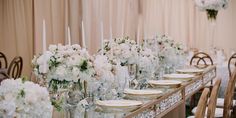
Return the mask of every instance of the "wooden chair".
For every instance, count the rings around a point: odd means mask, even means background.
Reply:
[[[219,90],[220,85],[221,83],[221,79],[217,79],[215,83],[211,92],[211,94],[209,100],[208,106],[205,110],[208,112],[205,114],[205,117],[210,118],[214,118],[215,116],[216,103]],[[192,110],[192,113],[196,115],[197,113],[198,106],[196,107]]]
[[[231,112],[233,108],[232,109],[233,101],[233,95],[235,87],[236,79],[236,69],[235,69],[233,74],[228,83],[228,85],[225,92],[225,99],[224,97],[223,102],[224,100],[223,105],[224,103],[223,108],[216,108],[215,116],[213,117],[217,117],[230,118]],[[217,107],[219,97],[218,99],[217,97],[217,101],[216,106]],[[194,109],[192,112],[194,113]]]
[[[8,78],[8,76],[4,73],[0,73],[0,85],[2,81]]]
[[[217,97],[218,95],[221,82],[221,79],[220,79],[216,80],[216,81],[211,92],[210,99],[209,100],[207,112],[207,118],[214,118],[215,116],[215,112],[217,100]]]
[[[202,52],[199,52],[195,54],[194,55],[191,59],[190,61],[190,65],[193,65],[197,66],[202,64],[202,63],[199,62],[203,62],[203,64],[203,65],[207,65],[205,66],[209,65],[213,65],[213,61],[211,57],[206,53]],[[210,64],[206,62],[209,62],[210,60]],[[195,62],[197,63],[194,63]]]
[[[200,99],[196,108],[195,116],[191,116],[187,118],[195,118],[193,117],[198,118],[204,118],[206,110],[207,103],[209,91],[209,88],[205,88],[202,93]]]
[[[228,67],[229,73],[229,77],[231,77],[232,73],[231,63],[232,65],[233,63],[236,68],[236,53],[235,53],[229,58],[228,63]]]
[[[208,88],[205,88],[203,91],[198,104],[197,107],[198,105],[196,112],[195,118],[204,118],[206,109],[207,102],[208,98],[209,90]]]
[[[23,65],[23,61],[22,57],[18,56],[14,58],[11,62],[7,71],[8,76],[11,78],[17,79],[18,78],[21,76]]]
[[[194,54],[190,61],[190,65],[196,66],[198,68],[204,68],[208,66],[209,65],[213,65],[213,61],[212,59],[207,53],[203,52],[198,52]],[[195,99],[196,95],[194,95],[191,97],[190,104],[190,108],[193,108],[196,104],[196,97]],[[212,79],[210,83],[205,86],[211,89],[210,90],[212,89],[213,82]],[[201,93],[203,89],[201,89],[200,92]]]
[[[225,118],[229,118],[230,116],[231,110],[233,103],[233,98],[235,86],[236,80],[236,69],[234,69],[234,71],[229,81],[227,88],[225,92],[224,104],[223,117]]]
[[[3,68],[5,68],[5,70],[8,66],[7,59],[5,55],[1,52],[0,53],[0,69]],[[4,65],[4,66],[3,67],[3,65]]]
[[[235,68],[236,66],[236,53],[235,53],[229,58],[228,63],[228,68],[229,74],[229,78],[232,78],[232,71],[231,64],[234,64]],[[223,108],[224,106],[224,98],[219,98],[218,97],[216,106],[219,108]],[[233,108],[236,109],[235,106],[236,108],[236,100],[233,100],[232,108],[233,106]],[[235,89],[234,91],[234,96],[235,94]],[[234,112],[236,111],[234,109]]]

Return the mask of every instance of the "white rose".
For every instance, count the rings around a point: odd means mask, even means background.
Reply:
[[[9,118],[13,118],[15,113],[16,107],[16,105],[14,101],[8,100],[3,100],[5,101],[1,101],[0,104],[0,113],[4,116],[2,117]]]
[[[45,64],[39,65],[39,72],[42,73],[48,73],[49,69],[49,65],[47,63]]]
[[[49,51],[54,52],[56,52],[57,48],[57,46],[55,45],[49,45]]]

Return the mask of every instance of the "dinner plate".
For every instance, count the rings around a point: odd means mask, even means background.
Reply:
[[[175,70],[180,73],[191,74],[200,74],[204,72],[204,70],[202,69],[188,68],[186,69],[181,69]]]
[[[192,80],[192,78],[196,77],[192,74],[166,74],[162,76],[166,79],[177,80],[184,81],[188,81]]]
[[[152,90],[148,89],[144,90],[146,89],[142,90],[138,90],[130,89],[125,89],[124,92],[126,94],[139,95],[151,95],[158,94],[162,94],[163,92],[159,90]]]
[[[163,91],[159,90],[153,90],[149,89],[139,90],[130,89],[126,89],[125,88],[124,93],[126,96],[124,97],[131,99],[139,99],[137,100],[142,99],[154,99],[160,97],[162,95]]]
[[[132,111],[140,107],[143,103],[141,101],[131,100],[107,100],[101,101],[99,100],[94,103],[104,111],[109,112],[125,112]]]
[[[149,80],[148,83],[153,86],[158,87],[166,87],[175,88],[180,87],[182,82],[177,80]]]

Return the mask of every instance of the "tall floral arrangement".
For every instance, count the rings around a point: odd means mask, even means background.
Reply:
[[[195,0],[195,3],[198,8],[203,11],[206,11],[207,15],[207,18],[210,20],[216,20],[217,15],[219,10],[223,8],[224,9],[226,9],[228,5],[228,1],[230,0]]]
[[[51,118],[52,116],[52,112],[53,108],[50,101],[49,94],[47,90],[47,88],[39,86],[38,84],[34,84],[33,82],[25,81],[19,78],[20,79],[13,80],[15,79],[7,79],[1,82],[0,91],[0,117],[9,118],[14,118],[12,117],[21,118],[42,118],[40,117],[47,118]]]

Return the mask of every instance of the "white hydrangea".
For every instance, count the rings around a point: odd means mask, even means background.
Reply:
[[[96,78],[100,78],[102,79],[107,80],[111,79],[109,80],[114,80],[114,74],[112,72],[112,65],[109,61],[107,56],[103,55],[96,55],[95,57],[94,64],[94,68],[98,77]]]
[[[135,41],[130,39],[127,37],[123,38],[118,38],[111,40],[107,40],[105,41],[104,50],[105,55],[107,55],[110,61],[111,60],[119,60],[123,65],[134,64],[136,63],[138,55],[137,48],[138,50],[138,46]]]
[[[208,10],[215,10],[217,11],[223,8],[225,8],[223,9],[227,8],[229,0],[195,0],[195,3],[197,7],[201,10],[205,10],[203,11]]]
[[[140,53],[137,64],[138,64],[139,73],[140,71],[143,75],[141,76],[149,77],[153,77],[155,72],[155,70],[158,66],[158,62],[159,62],[158,58],[151,49],[147,48],[141,48]]]
[[[145,41],[149,43],[147,43],[147,47],[148,47],[154,51],[159,53],[154,53],[154,55],[158,56],[159,60],[159,67],[161,68],[169,66],[174,67],[178,67],[183,65],[182,61],[184,61],[185,51],[185,46],[180,43],[178,43],[171,39],[172,38],[166,35],[160,35],[156,36],[152,39],[148,39]]]
[[[32,61],[34,68],[34,72],[37,77],[40,78],[45,77],[49,83],[52,80],[72,82],[78,82],[79,79],[84,80],[92,79],[95,73],[94,71],[93,64],[91,57],[86,49],[81,49],[81,47],[80,46],[76,44],[72,45],[63,45],[59,44],[57,45],[51,45],[49,46],[49,50],[39,56],[35,56],[33,60]]]
[[[11,79],[7,79],[3,81],[2,82],[0,88],[0,117],[11,117],[9,118],[16,117],[25,117],[42,118],[40,117],[47,118],[51,118],[52,116],[52,112],[53,108],[50,101],[49,94],[46,88],[42,87],[38,85],[28,81],[24,82],[20,79],[15,80]]]

